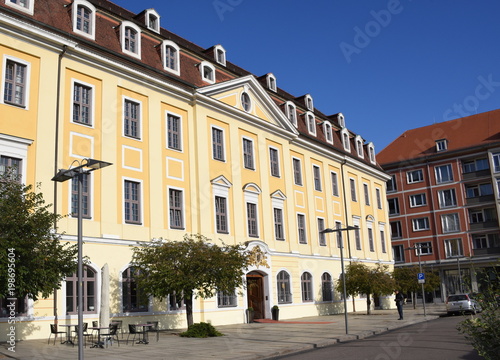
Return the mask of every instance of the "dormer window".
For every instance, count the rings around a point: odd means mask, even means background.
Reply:
[[[350,142],[349,133],[347,129],[345,128],[341,131],[341,135],[343,146],[345,150],[350,152]]]
[[[325,121],[323,123],[323,129],[325,136],[326,141],[331,144],[333,144],[333,136],[332,127],[330,123],[331,122]]]
[[[10,6],[17,9],[18,10],[25,12],[31,15],[33,15],[34,11],[34,1],[36,0],[6,0],[5,2],[7,6]]]
[[[338,113],[337,116],[337,120],[339,124],[340,127],[345,128],[345,118],[343,114],[342,113]]]
[[[356,144],[357,155],[361,158],[364,158],[364,151],[363,144],[363,140],[360,135],[357,135],[355,140]]]
[[[250,112],[251,108],[251,100],[249,95],[247,92],[243,92],[241,96],[241,103],[242,107],[246,112]]]
[[[314,109],[313,101],[312,97],[308,94],[306,95],[305,96],[305,104],[307,109],[311,111],[315,110]]]
[[[203,80],[211,84],[215,83],[215,68],[213,65],[206,61],[202,61],[199,66],[200,72]]]
[[[371,142],[367,145],[368,149],[368,153],[369,157],[371,163],[376,164],[375,151],[374,146],[372,142]]]
[[[120,30],[122,49],[123,52],[132,56],[139,58],[141,57],[141,33],[139,27],[133,23],[128,21],[124,21],[121,25]]]
[[[214,48],[214,56],[217,63],[222,65],[225,66],[226,66],[226,52],[224,48],[220,45],[216,45]]]
[[[305,118],[309,134],[316,136],[316,123],[315,118],[313,114],[309,112],[308,111],[305,115]]]
[[[160,15],[153,9],[150,9],[146,10],[145,23],[146,21],[146,27],[151,30],[159,33],[160,29]]]
[[[436,148],[437,152],[439,152],[447,150],[447,140],[445,139],[439,139],[441,140],[436,140]]]
[[[271,74],[267,74],[267,85],[270,90],[276,92],[277,90],[276,83],[276,79],[274,75],[270,73]]]
[[[294,103],[289,101],[285,104],[285,107],[286,115],[290,122],[296,127],[297,127],[296,108]]]
[[[72,10],[73,30],[74,32],[92,39],[95,39],[95,16],[96,10],[94,6],[89,2],[84,0],[74,0]]]
[[[168,40],[164,40],[162,44],[162,56],[164,69],[177,75],[180,75],[180,50],[178,46],[173,42]]]

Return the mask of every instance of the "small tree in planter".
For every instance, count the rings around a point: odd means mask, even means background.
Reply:
[[[274,305],[271,310],[272,312],[272,320],[274,320],[278,321],[279,319],[279,307],[276,305]]]
[[[246,311],[247,317],[247,323],[253,323],[254,321],[254,309],[252,307],[248,307]]]

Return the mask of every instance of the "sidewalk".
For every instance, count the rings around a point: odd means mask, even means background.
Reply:
[[[269,359],[282,355],[332,345],[336,343],[366,338],[375,334],[434,319],[446,313],[445,304],[426,304],[426,316],[424,318],[422,303],[414,310],[412,305],[404,305],[404,320],[398,321],[397,310],[374,310],[370,316],[365,313],[348,313],[348,323],[349,335],[345,334],[344,315],[317,316],[272,322],[219,326],[215,327],[226,336],[203,339],[178,337],[179,330],[162,332],[158,343],[154,334],[149,337],[151,341],[148,345],[120,342],[120,347],[116,343],[104,349],[85,347],[84,352],[85,359],[104,359],[109,360],[144,359],[167,360],[188,359],[237,359],[242,360]],[[51,343],[47,345],[47,339],[23,341],[16,343],[15,352],[8,351],[6,343],[0,345],[0,359],[72,360],[78,358],[78,351],[77,347]]]

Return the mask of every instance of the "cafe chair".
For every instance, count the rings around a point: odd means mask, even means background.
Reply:
[[[132,324],[130,324],[128,325],[129,329],[129,333],[127,339],[127,345],[129,340],[130,335],[133,335],[132,344],[134,344],[135,339],[138,334],[139,336],[139,341],[142,334],[143,336],[144,334],[146,332],[137,330],[137,329],[136,325]]]
[[[91,344],[93,341],[93,334],[87,332],[88,328],[88,323],[84,322],[83,325],[82,333],[84,341],[84,346],[86,347],[87,338],[90,338]],[[78,338],[78,326],[75,326],[75,330],[72,331],[75,333],[73,343],[75,343],[77,338]]]
[[[57,325],[55,324],[50,324],[50,328],[51,332],[49,335],[48,344],[50,343],[50,338],[54,333],[54,345],[57,338],[58,334],[64,334],[67,332],[63,331],[57,331]],[[62,341],[61,342],[62,344]]]
[[[147,324],[153,324],[153,326],[149,327],[147,331],[150,332],[156,332],[156,341],[160,340],[159,339],[159,322],[157,321],[150,321],[152,322],[147,322]]]
[[[120,342],[118,336],[118,325],[116,324],[110,324],[109,327],[109,332],[105,333],[101,333],[101,338],[104,338],[104,342],[106,343],[106,347],[107,347],[109,343],[113,344],[113,339],[114,341],[115,339],[118,344],[118,346],[120,346]]]
[[[113,324],[117,324],[118,326],[118,330],[121,334],[121,338],[123,339],[123,329],[122,324],[123,326],[123,320],[111,320],[112,325]]]

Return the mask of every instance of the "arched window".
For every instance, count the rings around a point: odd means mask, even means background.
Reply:
[[[148,311],[148,306],[149,300],[147,296],[138,286],[134,276],[135,270],[133,266],[128,268],[122,272],[122,296],[123,312],[144,312]]]
[[[213,65],[206,61],[202,61],[199,66],[200,72],[203,80],[211,84],[215,83],[216,79],[215,78],[215,68]]]
[[[121,25],[120,30],[121,44],[123,52],[138,58],[142,57],[141,56],[141,32],[139,27],[133,23],[129,21],[124,21]]]
[[[168,40],[164,40],[162,46],[162,53],[164,69],[177,75],[181,74],[180,73],[180,50],[178,46],[173,42]]]
[[[326,272],[322,274],[322,293],[323,301],[332,301],[333,299],[333,288],[332,279],[331,275]]]
[[[291,290],[290,277],[288,273],[283,270],[278,273],[277,278],[277,285],[278,303],[292,303],[292,297]]]
[[[96,272],[91,267],[84,265],[82,277],[83,287],[83,313],[97,313],[96,293],[97,287],[97,283]],[[76,272],[66,278],[66,314],[77,314],[78,310],[77,291],[78,277]]]
[[[301,277],[301,281],[302,301],[305,302],[309,302],[313,301],[312,282],[312,275],[308,272],[304,272]]]

